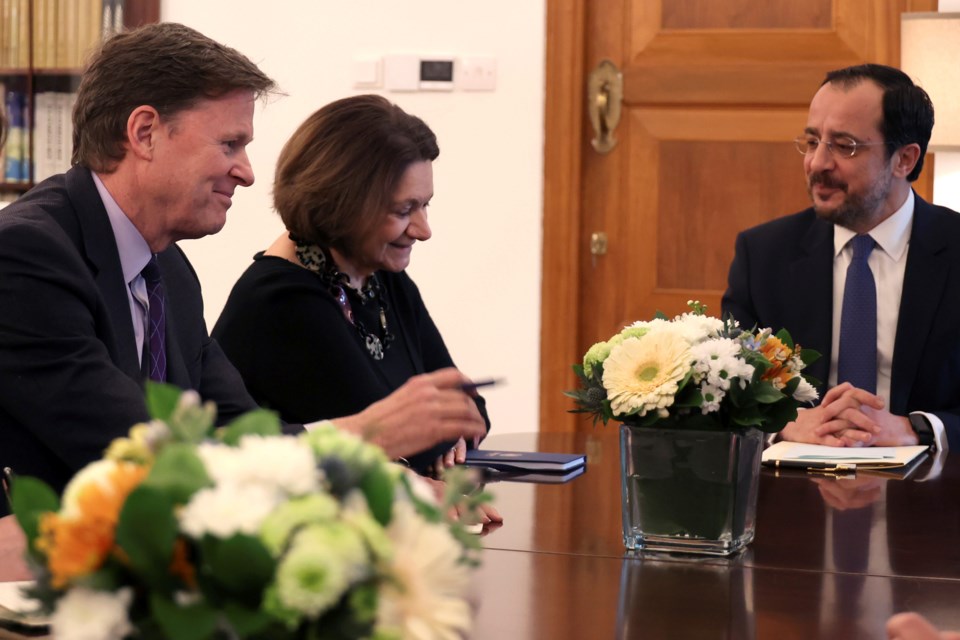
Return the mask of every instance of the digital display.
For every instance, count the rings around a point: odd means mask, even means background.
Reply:
[[[420,73],[420,81],[453,82],[453,60],[421,60]]]

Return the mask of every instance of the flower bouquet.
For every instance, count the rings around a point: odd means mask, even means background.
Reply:
[[[796,418],[798,407],[817,400],[816,381],[805,377],[801,370],[820,355],[795,344],[785,329],[774,335],[770,329],[742,330],[733,319],[722,320],[705,315],[705,305],[690,301],[691,311],[670,320],[661,315],[652,320],[633,323],[608,340],[594,345],[585,354],[582,365],[574,365],[581,388],[566,393],[576,401],[577,409],[606,424],[611,419],[621,422],[621,453],[624,542],[628,548],[678,550],[726,555],[745,546],[753,538],[757,483],[763,438],[761,432],[774,433]]]
[[[480,541],[445,515],[455,503],[470,510],[487,496],[462,497],[465,479],[454,474],[442,504],[417,480],[387,460],[381,450],[328,424],[298,437],[281,436],[278,419],[269,411],[250,412],[221,430],[214,429],[215,406],[200,404],[195,394],[164,385],[148,385],[147,401],[155,420],[132,428],[128,437],[114,441],[102,459],[85,467],[69,483],[61,499],[38,479],[18,477],[12,491],[13,508],[28,540],[28,552],[38,580],[29,594],[52,613],[53,634],[58,638],[211,638],[459,638],[468,634],[473,613],[466,597]]]

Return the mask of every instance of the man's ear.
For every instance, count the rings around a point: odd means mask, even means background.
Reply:
[[[896,151],[895,151],[892,158],[893,166],[893,175],[899,178],[905,178],[911,172],[918,162],[920,155],[920,149],[919,145],[915,143],[905,145]]]
[[[140,158],[146,160],[152,159],[154,151],[161,129],[160,116],[156,109],[147,105],[142,105],[133,110],[127,120],[126,135],[126,146],[131,153]]]

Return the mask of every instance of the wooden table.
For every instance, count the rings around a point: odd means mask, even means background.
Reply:
[[[618,433],[612,425],[588,435],[556,434],[491,436],[485,448],[588,453],[587,473],[562,485],[497,482],[486,485],[506,522],[484,537],[486,551],[478,585],[479,603],[475,639],[695,638],[885,638],[884,625],[890,614],[915,609],[943,628],[960,629],[960,453],[944,457],[941,471],[929,477],[935,461],[926,462],[906,480],[867,476],[842,478],[762,471],[755,540],[745,552],[728,559],[625,552],[621,537]]]

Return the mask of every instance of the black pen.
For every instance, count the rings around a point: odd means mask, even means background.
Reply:
[[[501,378],[491,378],[478,381],[467,383],[460,385],[461,390],[467,393],[469,393],[481,387],[491,386],[499,383],[504,380]]]
[[[858,465],[851,463],[837,463],[825,461],[785,460],[768,460],[763,462],[764,465],[778,469],[796,469],[816,472],[835,473],[855,473]]]

